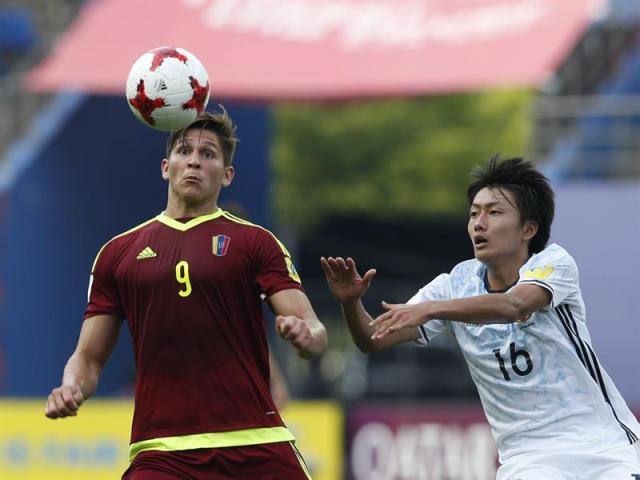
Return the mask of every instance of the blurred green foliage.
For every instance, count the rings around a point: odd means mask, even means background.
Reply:
[[[530,90],[499,90],[434,97],[357,102],[325,105],[312,104],[282,104],[274,108],[275,129],[271,155],[274,171],[274,202],[278,221],[303,230],[314,226],[330,215],[360,215],[377,218],[411,218],[431,216],[464,216],[467,210],[465,194],[471,167],[483,162],[496,152],[504,156],[522,156],[531,135],[530,110],[533,94]]]

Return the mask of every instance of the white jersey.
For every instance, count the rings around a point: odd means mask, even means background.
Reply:
[[[463,353],[478,391],[498,448],[501,463],[517,455],[553,451],[581,451],[597,453],[610,448],[635,443],[640,435],[640,426],[595,355],[585,321],[585,308],[579,287],[577,267],[572,257],[560,246],[554,244],[529,259],[520,270],[517,284],[532,283],[548,290],[553,298],[547,307],[534,313],[524,323],[477,325],[445,320],[432,320],[419,327],[422,343],[428,343],[431,338],[446,330],[454,335]],[[469,297],[489,293],[485,265],[474,259],[460,263],[448,274],[441,274],[417,293],[408,303]]]

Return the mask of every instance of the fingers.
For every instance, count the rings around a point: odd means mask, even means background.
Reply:
[[[289,341],[292,345],[298,349],[304,349],[308,347],[311,339],[311,333],[305,321],[295,316],[278,316],[276,319],[276,328],[278,333],[284,340]]]
[[[374,327],[374,332],[371,338],[374,339],[380,339],[393,332],[401,329],[404,325],[405,321],[402,314],[401,309],[404,305],[390,304],[384,301],[380,303],[386,311],[370,322],[370,326]]]
[[[370,285],[373,278],[377,272],[375,269],[369,269],[365,274],[362,280],[368,288]]]
[[[326,276],[330,279],[334,279],[349,277],[353,277],[360,278],[354,261],[350,256],[346,260],[342,257],[321,257],[320,260],[321,265]],[[373,270],[373,274],[369,274],[371,278],[375,273],[375,270]]]
[[[76,416],[78,410],[84,399],[84,397],[79,387],[64,386],[53,389],[51,393],[48,397],[47,404],[45,410],[45,416],[52,419],[68,417],[69,416]]]

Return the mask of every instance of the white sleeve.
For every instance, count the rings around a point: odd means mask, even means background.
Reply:
[[[441,274],[418,291],[415,295],[406,302],[408,304],[416,304],[436,300],[445,300],[451,298],[449,283],[449,274]],[[429,344],[430,340],[446,330],[447,325],[444,320],[431,320],[422,325],[418,326],[418,330],[420,337],[417,341],[418,345],[425,346]]]
[[[555,248],[549,247],[539,254],[533,257],[525,266],[521,272],[518,284],[536,284],[549,291],[552,296],[552,301],[541,311],[549,311],[562,303],[565,299],[578,290],[578,271],[574,260],[565,250],[559,247]]]

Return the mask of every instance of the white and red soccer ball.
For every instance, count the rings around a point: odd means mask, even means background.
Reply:
[[[198,114],[205,110],[210,92],[208,74],[200,61],[191,53],[181,48],[159,47],[143,54],[132,66],[126,82],[126,97],[131,110],[140,121],[153,128],[165,131],[179,130],[194,120]]]

